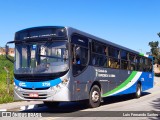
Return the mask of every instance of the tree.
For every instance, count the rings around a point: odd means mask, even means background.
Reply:
[[[152,56],[153,56],[155,60],[154,63],[158,63],[159,65],[160,61],[160,57],[158,48],[159,42],[158,41],[152,42],[154,41],[150,42],[149,41],[149,45],[151,48]],[[158,35],[160,35],[159,33]]]
[[[160,32],[156,34],[159,36],[160,38]]]

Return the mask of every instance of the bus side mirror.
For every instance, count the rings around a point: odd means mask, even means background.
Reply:
[[[5,47],[6,57],[8,55],[9,51],[9,46],[7,44]]]
[[[14,63],[14,58],[11,58],[9,55],[9,46],[7,44],[5,47],[6,58],[11,62]]]

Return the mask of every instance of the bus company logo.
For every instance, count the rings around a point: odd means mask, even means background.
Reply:
[[[35,90],[35,88],[36,87],[32,86],[32,90]]]
[[[20,81],[19,86],[23,87],[27,87],[26,86],[25,82],[21,82]]]
[[[152,78],[152,74],[149,74],[149,78]]]

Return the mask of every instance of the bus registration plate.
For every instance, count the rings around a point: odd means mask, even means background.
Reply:
[[[38,93],[31,93],[30,92],[29,97],[39,97]]]

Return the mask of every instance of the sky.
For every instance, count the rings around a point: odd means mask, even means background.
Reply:
[[[160,39],[157,34],[160,30],[160,0],[0,0],[0,47],[5,47],[6,42],[14,40],[14,36],[15,32],[26,28],[40,26],[69,26],[80,30],[96,36],[110,41],[117,44],[124,46],[139,52],[145,53],[150,51],[150,47],[148,45],[149,42],[154,41],[160,41]]]

